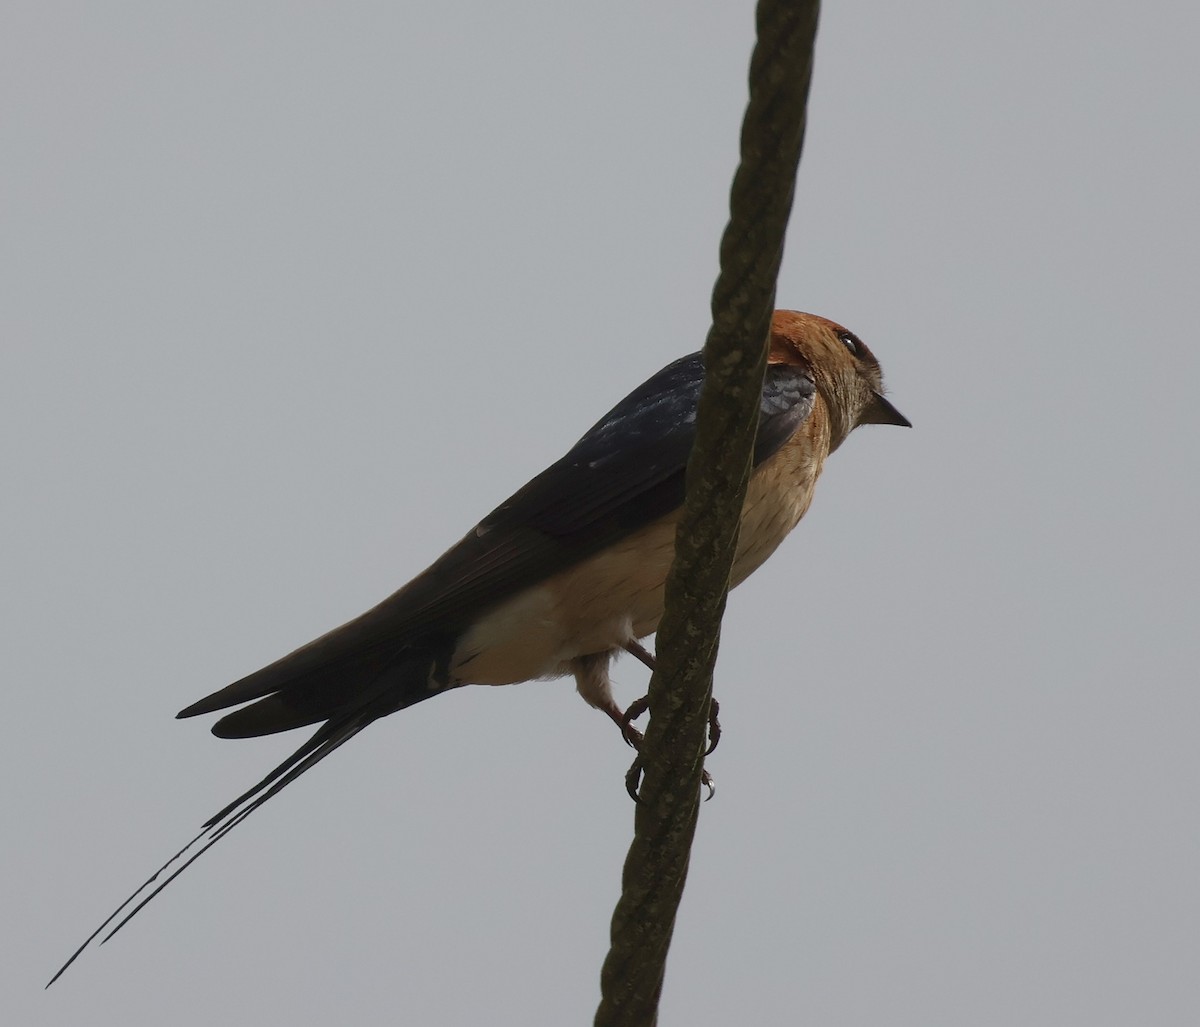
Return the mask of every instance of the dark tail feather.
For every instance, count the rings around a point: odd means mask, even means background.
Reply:
[[[348,726],[322,742],[306,756],[298,759],[301,753],[312,746],[312,740],[299,750],[250,793],[277,777],[274,783],[240,810],[236,808],[246,797],[242,797],[205,824],[208,840],[178,868],[131,909],[101,940],[102,945],[118,933],[137,913],[199,857],[268,800],[367,726],[369,722]],[[137,892],[126,903],[136,897]],[[290,766],[285,773],[279,773]]]
[[[146,888],[153,883],[164,870],[180,858],[208,832],[207,827],[173,856],[116,909],[112,914],[93,931],[51,978],[46,985],[47,989],[54,984],[82,953],[129,904]]]
[[[414,673],[398,675],[384,674],[368,689],[357,688],[354,701],[335,713],[302,745],[262,779],[210,818],[199,833],[134,891],[75,951],[45,986],[50,987],[72,964],[121,914],[126,913],[99,943],[107,942],[168,885],[211,847],[262,805],[366,727],[373,721],[438,693],[427,688],[429,660],[414,657],[413,664],[405,668]],[[158,878],[201,842],[201,846],[159,883]]]
[[[375,716],[351,715],[339,723],[331,722],[324,725],[307,741],[259,782],[208,820],[201,831],[136,889],[75,951],[45,986],[50,987],[95,940],[166,871],[203,839],[203,845],[139,901],[102,939],[101,944],[108,941],[144,907],[207,850],[264,803],[367,726]]]

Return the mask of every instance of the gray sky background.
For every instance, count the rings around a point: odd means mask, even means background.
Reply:
[[[132,887],[300,738],[223,742],[175,711],[366,608],[411,577],[659,366],[703,342],[754,26],[751,3],[276,4],[38,3],[0,7],[0,456],[0,629],[6,681],[0,994],[6,1024],[590,1023],[633,811],[621,784],[630,753],[566,681],[458,692],[378,724],[254,817],[196,865],[119,937],[43,994],[47,976]],[[893,399],[917,427],[859,431],[829,464],[810,515],[774,559],[732,598],[717,677],[726,737],[710,764],[719,792],[704,810],[665,989],[663,1024],[1115,1025],[1200,1023],[1200,691],[1196,317],[1200,162],[1194,4],[828,3],[780,304],[827,314],[859,332],[883,361]],[[628,660],[617,668],[623,700],[642,694],[646,674]]]

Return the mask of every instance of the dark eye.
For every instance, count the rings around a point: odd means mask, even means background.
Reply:
[[[851,354],[855,356],[859,356],[862,345],[861,341],[852,333],[848,331],[841,331],[838,336],[839,340],[843,343]]]

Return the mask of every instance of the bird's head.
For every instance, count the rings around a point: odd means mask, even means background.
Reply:
[[[770,362],[791,364],[808,368],[829,410],[831,419],[831,450],[841,443],[853,428],[861,424],[887,424],[905,426],[912,425],[884,395],[881,369],[878,360],[858,337],[840,325],[823,317],[796,311],[776,310],[772,319]]]

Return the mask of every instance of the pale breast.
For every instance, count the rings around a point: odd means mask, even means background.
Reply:
[[[731,577],[731,587],[735,587],[749,577],[777,548],[798,523],[811,504],[817,479],[822,468],[826,451],[824,445],[814,445],[807,439],[797,435],[760,467],[750,481],[742,517],[738,546]]]

